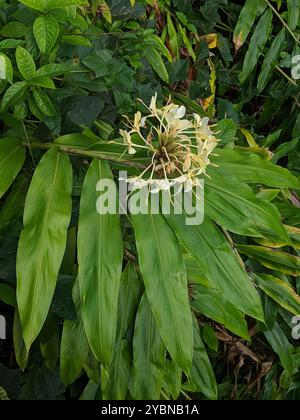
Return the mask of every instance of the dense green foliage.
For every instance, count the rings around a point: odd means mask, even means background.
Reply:
[[[300,56],[300,0],[19,0],[0,0],[0,314],[6,317],[7,339],[0,341],[0,399],[285,399],[300,400],[300,329],[294,316],[300,316],[300,158],[300,86],[295,77],[295,57]],[[125,169],[134,176],[150,164],[146,153],[130,154],[124,147],[118,131],[124,127],[123,113],[130,117],[145,109],[139,99],[148,104],[156,92],[161,106],[170,98],[174,103],[185,106],[188,112],[209,118],[219,142],[205,177],[205,221],[200,226],[186,225],[182,215],[101,215],[96,212],[97,182],[102,178],[117,179],[118,170]]]

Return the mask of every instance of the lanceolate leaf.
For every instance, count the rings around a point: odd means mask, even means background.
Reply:
[[[127,335],[129,329],[133,324],[143,291],[141,281],[139,280],[135,265],[131,261],[126,267],[121,278],[119,301],[117,336],[113,356],[107,375],[107,382],[102,390],[103,398],[109,400],[123,400],[126,398],[132,365],[132,344]]]
[[[204,285],[196,285],[195,290],[194,299],[192,303],[192,306],[194,310],[215,321],[220,323],[235,334],[249,341],[248,327],[243,314],[223,296],[218,290],[203,286]]]
[[[63,154],[57,149],[53,148],[43,157],[35,172],[27,195],[24,216],[24,228],[21,234],[17,258],[17,297],[18,305],[25,343],[28,350],[40,331],[45,321],[50,306],[56,283],[58,273],[64,254],[68,229],[71,213],[72,171],[71,164],[67,155]]]
[[[287,0],[288,14],[288,24],[291,30],[294,31],[299,23],[300,11],[300,1],[298,0]]]
[[[244,83],[256,66],[259,58],[263,52],[263,49],[267,42],[272,28],[272,22],[273,14],[272,10],[268,9],[261,18],[251,38],[248,51],[247,51],[244,62],[243,69],[239,77],[241,83]]]
[[[144,294],[136,317],[135,328],[133,343],[134,358],[133,373],[133,396],[135,400],[158,400],[160,397],[161,389],[163,384],[165,355],[166,353],[164,344],[159,332],[149,304],[147,300],[146,294]]]
[[[300,314],[300,297],[290,285],[288,282],[270,275],[264,274],[259,274],[254,276],[255,280],[260,288],[268,295],[283,307],[296,316]]]
[[[235,181],[234,177],[230,178],[226,178],[218,176],[214,176],[211,180],[206,180],[205,185],[205,200],[207,215],[225,228],[237,234],[278,239],[282,239],[289,242],[289,238],[281,221],[279,212],[276,207],[272,204],[256,197],[250,187],[244,184]]]
[[[78,378],[90,351],[83,324],[81,312],[81,306],[78,280],[76,280],[73,291],[73,299],[75,304],[77,316],[76,320],[66,320],[64,323],[61,343],[60,358],[60,371],[62,380],[66,385],[70,385]]]
[[[273,269],[285,274],[289,274],[293,276],[300,276],[300,258],[285,252],[279,251],[269,248],[259,246],[245,245],[239,245],[238,248],[241,253],[253,258],[257,260],[263,265],[268,268]]]
[[[112,174],[108,164],[104,161],[96,159],[92,162],[85,179],[81,198],[79,224],[78,241],[79,280],[82,305],[82,312],[84,324],[88,340],[95,356],[102,364],[108,367],[112,357],[116,335],[119,289],[122,266],[123,250],[119,214],[98,214],[96,206],[99,195],[96,190],[97,183],[102,180],[113,180]]]
[[[294,364],[292,354],[293,356],[294,348],[288,340],[282,329],[280,327],[278,323],[276,323],[274,328],[272,331],[268,331],[264,333],[265,336],[268,341],[273,349],[278,355],[280,359],[282,365],[287,371],[289,375],[292,375],[294,371]]]
[[[270,47],[265,57],[260,74],[258,79],[257,86],[258,90],[261,91],[265,88],[268,82],[271,77],[280,57],[282,51],[285,43],[285,30],[284,27],[276,37]]]
[[[190,382],[184,388],[193,392],[200,392],[204,394],[208,399],[213,400],[217,400],[217,385],[213,370],[200,334],[199,326],[195,317],[194,318],[194,327],[193,331],[194,339],[194,354],[193,363],[190,376]]]
[[[203,272],[213,286],[220,291],[227,300],[228,300],[242,312],[260,320],[264,319],[261,303],[258,295],[249,277],[240,264],[226,239],[214,224],[207,218],[201,225],[197,226],[193,225],[187,226],[183,215],[171,215],[166,218],[175,231],[179,239],[190,254],[195,258]]]
[[[144,54],[146,58],[154,70],[164,82],[168,83],[169,81],[169,75],[159,52],[155,49],[151,47],[147,47],[144,52]]]
[[[241,48],[248,36],[255,21],[256,17],[260,16],[263,13],[267,6],[265,0],[246,0],[244,5],[234,32],[234,43],[237,52]]]
[[[300,189],[300,182],[296,177],[292,175],[290,171],[265,159],[254,153],[223,149],[217,149],[216,154],[218,156],[213,157],[213,161],[217,166],[216,168],[212,167],[208,168],[208,173],[213,178],[215,174],[224,176],[224,178],[233,177],[239,181],[251,184],[257,184],[257,183],[276,188],[283,188]]]
[[[54,17],[50,15],[42,16],[37,18],[34,23],[33,28],[34,35],[39,48],[41,52],[45,54],[50,51],[53,47],[58,37],[59,33],[59,26],[57,21]]]
[[[184,263],[180,247],[174,233],[162,215],[132,215],[132,221],[134,227],[141,271],[146,290],[147,298],[156,321],[159,332],[172,359],[188,374],[191,366],[193,349],[192,338],[192,321],[191,312],[188,299],[187,280]]]
[[[21,145],[19,140],[14,138],[6,138],[0,140],[0,198],[4,195],[18,174],[22,167],[24,163],[26,155],[24,147]]]

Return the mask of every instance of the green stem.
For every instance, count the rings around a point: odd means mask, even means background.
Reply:
[[[28,147],[31,151],[33,149],[48,150],[54,147],[58,147],[61,151],[69,154],[89,158],[96,158],[113,162],[121,164],[125,164],[132,167],[140,169],[145,167],[144,165],[137,163],[129,161],[123,160],[121,158],[115,157],[105,153],[97,151],[86,150],[74,147],[67,146],[54,143],[41,143],[33,142],[31,143],[27,142],[23,142],[23,146]]]

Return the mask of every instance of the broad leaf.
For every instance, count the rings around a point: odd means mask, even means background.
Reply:
[[[288,282],[270,275],[264,274],[254,275],[254,278],[259,287],[263,291],[281,306],[296,316],[300,314],[300,297],[290,285]]]
[[[0,198],[3,196],[11,185],[21,169],[24,163],[26,154],[23,146],[21,145],[19,140],[14,138],[6,138],[0,140]]]
[[[78,378],[88,356],[89,350],[89,345],[86,336],[83,324],[81,312],[81,306],[78,279],[75,283],[73,290],[73,299],[75,304],[77,316],[76,320],[68,320],[64,321],[61,343],[60,358],[60,371],[62,380],[66,385],[70,385]]]
[[[28,80],[35,76],[36,72],[36,66],[32,56],[31,55],[27,50],[22,47],[18,46],[16,50],[16,59],[18,68],[22,76],[25,80]]]
[[[42,16],[37,18],[34,23],[33,28],[34,37],[41,52],[45,54],[51,50],[55,44],[59,34],[59,26],[57,21],[54,17],[50,15]]]
[[[213,400],[217,400],[217,385],[214,373],[210,362],[204,345],[200,333],[199,326],[195,317],[194,318],[194,328],[193,332],[194,338],[194,354],[193,363],[190,375],[190,382],[184,386],[185,389],[194,392],[200,392],[204,394],[208,399]]]
[[[190,254],[198,263],[203,272],[213,287],[220,291],[226,299],[242,312],[260,320],[264,319],[261,303],[258,295],[252,282],[238,260],[234,252],[225,238],[219,230],[207,217],[202,225],[197,226],[193,225],[186,226],[186,221],[184,216],[176,215],[171,215],[166,217],[170,224],[174,229],[179,239]]]
[[[18,305],[25,343],[28,350],[40,331],[45,321],[52,299],[57,279],[58,272],[62,261],[66,245],[67,231],[71,214],[72,168],[68,156],[53,148],[44,155],[35,172],[27,195],[24,214],[24,227],[20,238],[17,259],[17,295]]]
[[[136,319],[134,332],[133,347],[134,356],[133,361],[133,388],[132,392],[134,400],[159,400],[163,382],[165,357],[166,353],[164,344],[159,332],[149,304],[145,293],[140,304]]]
[[[59,8],[63,8],[67,7],[74,6],[86,5],[88,3],[84,0],[19,0],[20,2],[29,7],[36,10],[44,12],[50,10]]]
[[[245,245],[239,245],[238,248],[241,253],[246,255],[257,260],[263,265],[268,268],[273,269],[285,274],[289,274],[296,277],[300,275],[300,258],[285,252],[279,251],[269,248],[259,246]]]
[[[156,321],[159,332],[172,359],[188,374],[191,366],[193,349],[192,338],[192,321],[191,312],[188,299],[187,280],[184,263],[180,247],[174,233],[167,223],[162,215],[157,215],[150,214],[146,215],[132,215],[131,219],[134,227],[141,271],[146,290],[147,298]]]
[[[246,235],[259,237],[263,236],[274,240],[279,239],[289,242],[287,233],[281,221],[280,213],[273,204],[256,197],[250,187],[237,181],[233,178],[227,178],[216,175],[210,179],[205,181],[205,198],[206,212],[209,217],[217,222],[218,224],[232,232],[242,235]]]
[[[208,170],[209,175],[213,178],[215,174],[222,176],[225,178],[231,178],[233,177],[239,181],[251,184],[260,184],[276,188],[283,188],[300,189],[300,182],[296,177],[292,175],[290,171],[278,165],[274,165],[271,161],[266,160],[262,158],[257,154],[241,151],[218,149],[217,148],[216,153],[217,156],[213,157],[213,163],[219,166],[215,168],[211,167]]]
[[[108,164],[104,161],[96,159],[92,163],[85,178],[81,198],[78,237],[78,254],[80,291],[82,303],[82,316],[88,340],[95,357],[107,368],[112,358],[116,335],[119,289],[122,266],[123,250],[119,214],[98,214],[96,207],[98,196],[96,186],[100,180],[113,180],[112,174]]]
[[[234,42],[236,50],[237,51],[242,47],[249,34],[257,16],[261,15],[263,13],[267,6],[266,2],[263,0],[246,0],[238,20],[234,33]]]
[[[119,298],[118,319],[117,336],[112,359],[107,375],[107,380],[103,387],[102,393],[104,400],[125,400],[127,393],[132,366],[132,344],[127,335],[129,329],[133,324],[143,291],[141,282],[138,277],[136,269],[133,263],[128,263],[122,275],[121,280]],[[106,374],[104,380],[106,379]]]
[[[243,84],[250,75],[255,68],[262,53],[263,49],[267,42],[272,28],[272,24],[273,14],[272,10],[268,9],[261,18],[251,38],[248,51],[247,51],[244,62],[243,69],[239,76],[239,80]]]

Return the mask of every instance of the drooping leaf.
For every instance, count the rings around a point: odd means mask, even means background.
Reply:
[[[250,41],[249,48],[246,54],[243,66],[243,69],[239,76],[239,81],[243,84],[250,75],[256,66],[259,58],[263,52],[263,49],[267,42],[272,28],[272,24],[273,14],[272,10],[268,9],[263,15],[260,19],[258,24],[252,36]]]
[[[272,75],[277,64],[283,49],[285,42],[285,29],[283,28],[280,33],[276,36],[269,49],[265,57],[262,67],[261,71],[258,78],[257,85],[258,90],[261,91],[266,87],[268,82]]]
[[[107,375],[107,383],[104,384],[102,392],[103,398],[107,400],[125,400],[129,384],[129,381],[132,368],[132,344],[127,335],[129,329],[132,325],[138,308],[143,291],[141,281],[139,280],[136,268],[131,261],[126,267],[122,275],[121,280],[119,298],[118,321],[116,342],[112,359]]]
[[[274,276],[260,273],[262,274],[254,275],[254,277],[256,282],[260,288],[262,290],[275,301],[281,305],[284,308],[296,316],[300,314],[300,297],[295,291],[288,283],[288,282]]]
[[[192,318],[188,300],[187,281],[184,263],[180,248],[174,233],[165,220],[163,216],[150,214],[148,215],[132,215],[132,220],[134,228],[139,258],[139,262],[142,275],[146,290],[147,298],[156,321],[159,332],[172,359],[188,374],[192,361]]]
[[[21,169],[23,165],[25,160],[26,154],[24,147],[21,145],[20,140],[13,138],[6,138],[0,140],[0,198],[3,196],[11,185]]]
[[[208,399],[213,400],[217,400],[217,385],[214,373],[201,337],[199,327],[196,319],[194,316],[194,327],[193,331],[194,339],[194,354],[193,363],[190,375],[190,380],[188,384],[184,386],[185,389],[194,392],[200,392],[204,394]]]
[[[27,195],[24,214],[24,227],[20,238],[17,259],[17,297],[18,305],[25,343],[28,350],[40,331],[45,321],[52,299],[57,279],[58,272],[64,255],[67,235],[67,230],[71,214],[72,168],[68,157],[54,148],[47,152],[40,162],[35,172]]]
[[[38,88],[33,88],[33,96],[36,104],[40,111],[47,116],[52,117],[54,117],[57,113],[56,109],[48,95],[42,90]]]
[[[19,0],[21,3],[33,9],[44,12],[54,9],[59,8],[63,8],[67,7],[85,5],[87,4],[86,0]]]
[[[221,149],[217,149],[215,154],[219,156],[213,157],[213,162],[217,165],[217,169],[212,167],[208,168],[208,174],[213,178],[215,174],[223,176],[225,178],[233,177],[239,181],[251,184],[260,184],[276,188],[283,188],[300,189],[300,182],[289,170],[264,159],[257,154],[242,151]]]
[[[267,6],[266,2],[263,0],[246,0],[238,20],[234,33],[234,41],[236,52],[242,47],[248,36],[254,23],[256,18],[262,14],[265,10]]]
[[[215,225],[207,218],[204,221],[201,225],[186,225],[186,221],[184,215],[171,215],[166,217],[170,224],[174,229],[179,239],[189,253],[198,263],[203,272],[214,288],[220,291],[226,299],[242,312],[260,320],[264,319],[261,303],[258,295],[249,277],[235,256],[234,252],[225,238]]]
[[[165,83],[169,83],[169,75],[167,71],[163,61],[160,54],[159,53],[156,49],[149,47],[147,47],[144,52],[144,54],[146,58],[150,64],[153,69]]]
[[[241,253],[253,258],[254,258],[267,268],[273,269],[285,274],[289,274],[293,276],[300,276],[300,257],[295,256],[287,253],[269,248],[259,246],[247,245],[238,245],[238,249]]]
[[[222,226],[232,232],[243,235],[271,238],[277,238],[289,242],[289,238],[281,221],[280,213],[273,204],[256,197],[250,187],[235,180],[233,176],[229,179],[215,174],[213,178],[205,181],[205,197],[206,211],[208,216]]]
[[[75,283],[73,290],[73,299],[75,304],[77,317],[76,320],[68,320],[64,321],[61,343],[60,356],[60,373],[64,384],[69,385],[73,383],[78,378],[88,356],[89,350],[89,345],[86,336],[83,324],[81,312],[81,306],[79,288],[78,279]]]
[[[26,92],[27,88],[28,87],[27,82],[23,81],[21,82],[17,82],[8,88],[3,96],[2,100],[1,109],[4,113],[10,106],[12,106],[20,100]]]
[[[287,371],[289,375],[292,375],[294,371],[294,367],[293,356],[294,348],[287,338],[283,331],[280,327],[278,323],[276,323],[274,329],[271,331],[263,332],[266,338],[273,349],[275,353],[277,353],[280,359],[282,365]]]
[[[133,343],[133,350],[134,354],[133,361],[133,396],[135,400],[159,400],[161,391],[163,383],[164,371],[165,353],[166,353],[164,344],[159,332],[149,304],[147,300],[146,293],[142,298],[136,318]]]
[[[85,178],[82,192],[80,210],[78,238],[78,254],[80,291],[82,303],[82,313],[86,334],[91,348],[96,358],[104,365],[108,367],[112,357],[116,335],[119,289],[122,266],[122,241],[119,214],[98,214],[96,207],[98,196],[96,186],[99,181],[110,180],[113,184],[113,177],[108,164],[104,161],[95,159],[92,163]]]
[[[249,339],[247,324],[242,313],[238,310],[226,299],[223,296],[218,290],[196,284],[194,298],[192,304],[194,310],[215,321],[225,326],[229,330],[235,334],[249,341]]]

